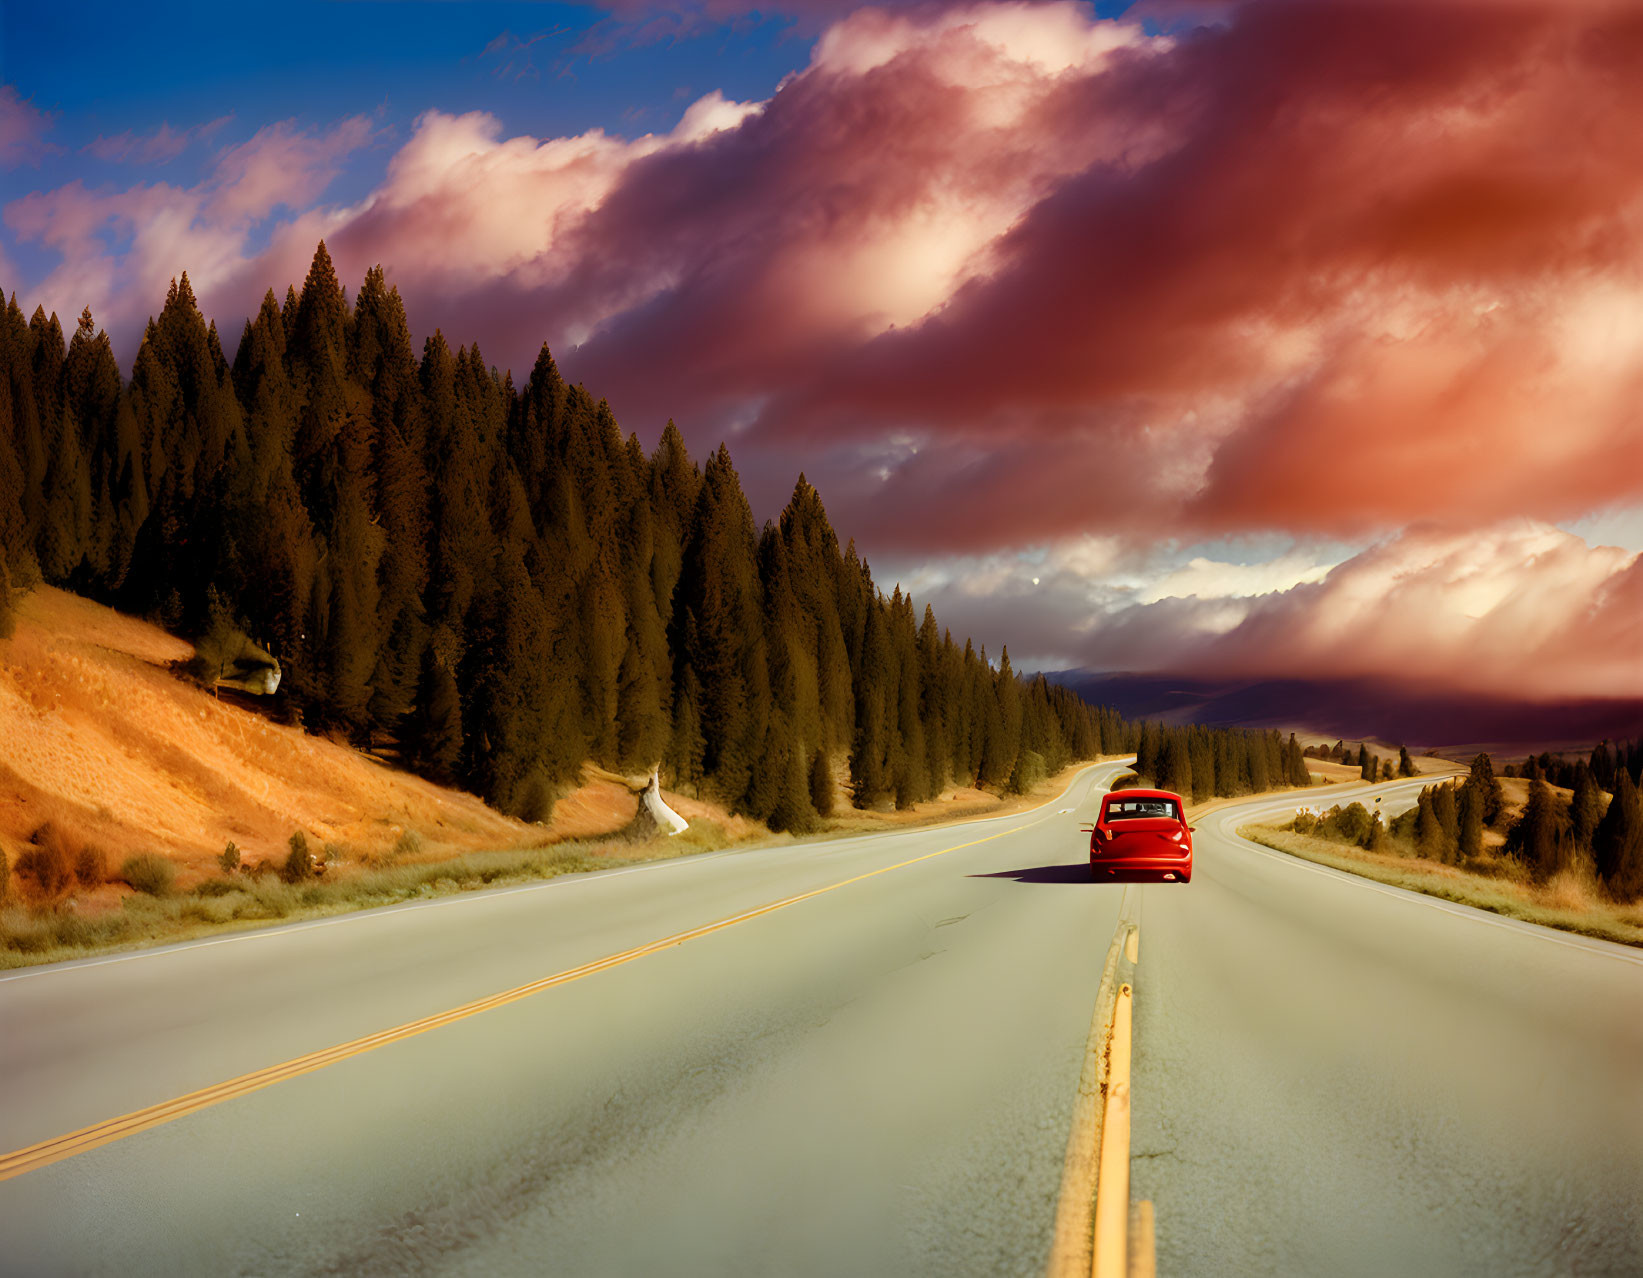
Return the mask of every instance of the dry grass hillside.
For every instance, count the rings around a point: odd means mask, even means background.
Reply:
[[[41,588],[20,599],[16,632],[0,648],[0,845],[15,854],[47,821],[61,829],[71,845],[100,848],[111,870],[133,853],[159,852],[177,864],[179,887],[216,872],[216,858],[232,840],[248,862],[283,859],[290,834],[304,830],[317,852],[328,843],[347,860],[374,861],[397,849],[402,860],[431,860],[472,851],[526,847],[617,832],[633,818],[637,801],[621,779],[600,773],[560,801],[549,826],[527,825],[493,811],[473,795],[442,788],[382,764],[354,749],[277,723],[176,677],[169,666],[192,655],[191,646],[155,627],[57,589]],[[668,796],[687,818],[728,822],[717,808]],[[94,895],[118,894],[112,885]]]

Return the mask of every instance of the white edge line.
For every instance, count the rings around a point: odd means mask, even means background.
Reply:
[[[1357,886],[1378,891],[1392,898],[1437,909],[1453,916],[1500,928],[1586,953],[1605,956],[1635,965],[1643,965],[1643,957],[1621,943],[1569,933],[1543,925],[1499,915],[1493,912],[1455,902],[1313,862],[1303,858],[1264,847],[1234,832],[1227,834],[1223,826],[1222,831],[1238,850],[1257,853],[1283,864]]]

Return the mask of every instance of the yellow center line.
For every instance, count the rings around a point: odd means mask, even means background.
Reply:
[[[1051,818],[1050,814],[1020,826],[866,872],[832,884],[777,900],[720,920],[671,935],[442,1012],[277,1064],[0,1156],[0,1182],[161,1125],[209,1107],[508,1004],[863,881],[943,855],[1024,831]]]

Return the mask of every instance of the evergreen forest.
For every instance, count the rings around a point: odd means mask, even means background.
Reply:
[[[415,351],[401,298],[375,267],[350,301],[322,242],[302,286],[267,294],[229,356],[182,275],[148,325],[127,380],[88,309],[66,340],[56,315],[25,318],[14,294],[0,319],[0,626],[7,626],[13,590],[45,581],[152,619],[217,651],[249,638],[280,661],[277,713],[378,752],[435,781],[463,785],[524,820],[543,820],[586,760],[630,774],[660,765],[665,782],[787,831],[812,828],[842,794],[859,807],[909,806],[955,783],[1022,792],[1074,760],[1139,749],[1141,775],[1196,798],[1306,783],[1300,747],[1274,733],[1134,725],[1042,677],[1018,678],[1004,650],[995,664],[897,588],[886,597],[851,541],[841,546],[817,492],[801,475],[779,519],[757,526],[724,445],[698,464],[671,421],[648,453],[583,386],[566,384],[545,346],[522,385],[436,331]]]

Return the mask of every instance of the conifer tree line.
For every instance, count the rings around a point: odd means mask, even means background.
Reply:
[[[11,606],[11,582],[56,584],[197,637],[245,634],[280,660],[282,709],[306,726],[379,749],[428,778],[469,787],[506,812],[539,821],[586,760],[629,773],[661,765],[666,782],[783,829],[804,830],[830,811],[841,779],[857,806],[911,805],[957,783],[1023,791],[1071,761],[1138,748],[1160,750],[1182,793],[1238,793],[1305,776],[1298,750],[1264,734],[1141,728],[1041,677],[1026,679],[953,635],[898,588],[885,597],[852,542],[841,547],[816,490],[801,476],[780,519],[757,527],[725,446],[698,465],[671,421],[648,454],[582,386],[566,384],[545,346],[522,386],[437,331],[415,351],[400,296],[374,267],[350,301],[322,242],[302,287],[266,295],[229,356],[182,275],[148,325],[127,381],[88,309],[67,341],[55,314],[25,318],[14,294],[0,319],[0,620]]]
[[[1135,773],[1159,787],[1179,794],[1193,802],[1251,794],[1288,786],[1308,786],[1311,782],[1303,751],[1292,733],[1287,740],[1276,730],[1217,729],[1198,725],[1168,726],[1146,721],[1137,730]]]
[[[1614,763],[1614,755],[1601,745],[1612,793],[1599,786],[1597,770],[1582,759],[1570,767],[1571,793],[1566,800],[1540,777],[1531,778],[1525,805],[1515,818],[1509,818],[1489,754],[1477,755],[1466,778],[1422,788],[1416,805],[1386,824],[1358,803],[1336,808],[1321,817],[1299,813],[1292,827],[1377,851],[1401,852],[1444,864],[1465,866],[1482,858],[1484,829],[1493,829],[1505,836],[1500,852],[1521,864],[1535,882],[1545,882],[1561,872],[1585,865],[1612,898],[1625,902],[1643,897],[1643,800],[1629,767]]]
[[[1601,790],[1613,792],[1620,772],[1627,772],[1635,785],[1643,780],[1643,739],[1617,742],[1600,741],[1584,758],[1570,759],[1564,755],[1544,752],[1526,757],[1522,764],[1506,764],[1503,775],[1531,780],[1541,779],[1554,786],[1572,790],[1578,788],[1580,775],[1584,770]]]

